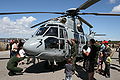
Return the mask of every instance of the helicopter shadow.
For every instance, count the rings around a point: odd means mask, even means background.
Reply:
[[[114,70],[118,70],[116,71],[120,72],[120,66],[115,64],[111,64],[111,67],[110,68]]]
[[[4,60],[9,59],[11,58],[0,58],[0,60]]]
[[[76,76],[81,79],[84,80],[88,80],[88,75],[86,71],[81,67],[83,66],[77,65],[76,66],[76,72],[77,72]]]
[[[43,73],[54,72],[60,70],[64,68],[64,66],[60,67],[62,66],[54,66],[54,68],[49,68],[52,66],[48,66],[44,65],[46,64],[46,61],[41,61],[43,62],[40,62],[36,64],[34,64],[25,69],[25,71],[23,72],[30,73]]]

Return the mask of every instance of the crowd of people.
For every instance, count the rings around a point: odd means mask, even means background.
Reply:
[[[22,74],[23,72],[22,73],[23,69],[19,67],[17,67],[19,62],[23,60],[25,57],[25,51],[23,49],[23,44],[24,44],[21,40],[17,41],[19,40],[11,40],[10,45],[10,59],[7,64],[7,68],[9,71],[8,75],[11,76],[15,75],[17,73],[18,74]],[[21,62],[22,64],[25,62]]]
[[[95,68],[96,66],[97,68],[96,72],[97,72],[101,74],[107,78],[110,78],[110,69],[111,55],[112,51],[108,44],[108,41],[102,41],[102,43],[99,43],[94,40],[95,39],[90,39],[90,41],[85,43],[87,44],[84,47],[83,45],[82,53],[84,58],[83,63],[83,67],[86,72],[87,72],[88,78],[87,80],[95,80],[94,76]],[[76,66],[75,58],[77,57],[75,57],[77,53],[78,49],[77,44],[78,43],[75,39],[71,39],[68,43],[70,44],[71,48],[71,58],[70,56],[67,60],[67,64],[65,66],[65,80],[72,80],[72,75],[76,73],[75,70],[76,72],[75,64]],[[103,67],[103,62],[104,64],[104,70]]]
[[[99,62],[97,71],[101,74],[103,74],[105,77],[110,78],[110,69],[111,55],[112,51],[110,47],[109,46],[107,41],[103,41],[101,47],[99,54],[99,58],[98,56]],[[103,71],[103,62],[105,64],[105,68]]]
[[[84,47],[83,45],[82,54],[84,59],[83,62],[83,66],[84,70],[88,73],[88,80],[92,80],[96,79],[94,77],[95,68],[97,65],[97,69],[96,72],[97,72],[103,75],[108,78],[110,78],[110,69],[111,55],[112,51],[108,44],[108,41],[104,41],[101,43],[96,42],[94,39],[90,39],[90,41],[85,43],[87,44]],[[26,57],[25,55],[25,51],[23,49],[23,44],[24,44],[21,40],[17,41],[19,40],[11,40],[10,45],[10,59],[7,64],[7,68],[9,71],[8,75],[12,76],[13,75],[17,74],[17,73],[19,74],[23,74],[23,69],[19,67],[17,67],[18,63],[22,61]],[[64,70],[65,76],[65,80],[72,80],[72,75],[77,73],[76,70],[77,72],[76,65],[76,59],[78,51],[78,46],[79,42],[75,39],[71,39],[66,42],[71,46],[70,52],[71,56],[70,55],[67,59],[66,58],[67,62],[65,65],[65,72]],[[105,66],[103,70],[103,62]]]

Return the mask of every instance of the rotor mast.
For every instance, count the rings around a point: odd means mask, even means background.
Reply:
[[[66,11],[67,16],[70,16],[72,18],[73,22],[74,35],[74,37],[77,41],[79,38],[79,34],[76,29],[76,19],[78,15],[79,10],[76,8],[71,8]]]

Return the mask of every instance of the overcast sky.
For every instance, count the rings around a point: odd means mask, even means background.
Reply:
[[[0,3],[0,13],[5,12],[10,12],[27,11],[50,11],[65,12],[67,9],[72,8],[76,8],[78,7],[86,1],[88,0],[1,0]],[[29,37],[34,33],[37,28],[33,29],[30,28],[31,26],[35,24],[43,21],[48,19],[60,16],[62,15],[48,14],[31,14],[27,15],[23,14],[25,15],[0,15],[0,37]],[[116,16],[94,16],[91,15],[87,16],[80,16],[83,18],[94,26],[93,30],[98,33],[103,33],[107,35],[103,37],[97,37],[97,39],[100,39],[105,40],[103,39],[112,40],[120,40],[120,20],[120,16],[114,17]],[[101,1],[91,6],[85,10],[80,11],[82,12],[86,12],[109,13],[119,13],[120,15],[120,0],[101,0]]]

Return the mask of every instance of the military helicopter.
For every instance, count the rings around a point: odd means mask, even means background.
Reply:
[[[67,40],[74,39],[78,40],[79,41],[78,48],[78,57],[80,57],[82,49],[82,48],[86,43],[88,41],[92,38],[94,38],[95,34],[95,33],[90,30],[90,33],[88,35],[84,33],[82,26],[83,23],[87,25],[90,29],[94,27],[84,19],[79,16],[82,15],[92,15],[109,16],[120,16],[120,14],[102,13],[80,13],[81,10],[85,10],[86,9],[92,5],[96,3],[101,0],[89,0],[87,1],[77,8],[71,8],[69,9],[65,12],[16,12],[0,13],[0,15],[20,14],[24,14],[45,13],[54,14],[58,14],[62,15],[62,16],[55,18],[50,19],[37,24],[31,27],[32,28],[39,26],[38,30],[34,33],[30,39],[25,42],[24,46],[23,46],[25,51],[26,51],[29,56],[33,56],[44,60],[48,60],[50,62],[60,62],[64,61],[67,57],[71,55],[69,51],[70,49],[70,47],[68,43],[67,44]]]

